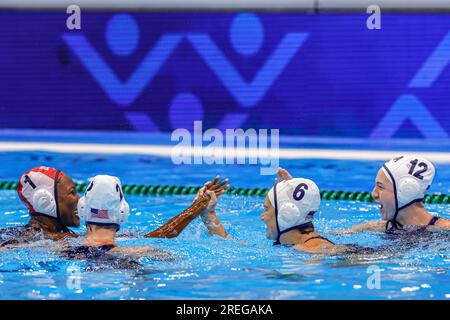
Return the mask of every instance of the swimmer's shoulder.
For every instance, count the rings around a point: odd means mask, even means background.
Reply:
[[[303,244],[298,244],[292,247],[296,250],[299,251],[306,253],[319,254],[324,254],[331,253],[340,249],[338,248],[342,246],[339,246],[332,243],[328,240],[324,238],[316,238]]]

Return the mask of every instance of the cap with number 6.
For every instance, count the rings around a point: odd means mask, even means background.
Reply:
[[[268,193],[269,202],[274,206],[275,210],[278,235],[277,242],[282,234],[294,229],[299,228],[309,223],[313,220],[314,214],[319,210],[321,199],[319,188],[312,180],[300,178],[294,178],[289,180],[285,180],[276,184]]]

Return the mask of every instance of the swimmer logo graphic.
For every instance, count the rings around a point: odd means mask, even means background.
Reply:
[[[188,38],[192,45],[228,91],[238,103],[242,107],[248,109],[255,107],[261,100],[275,81],[293,58],[308,37],[308,33],[287,33],[250,82],[247,82],[237,70],[231,62],[217,46],[208,34],[188,34]],[[236,16],[232,24],[230,31],[230,41],[236,52],[245,57],[250,57],[258,52],[263,43],[264,37],[263,25],[260,20],[256,15],[249,13],[243,13]],[[218,127],[220,129],[238,127],[244,123],[248,116],[248,112],[244,113],[231,113],[226,116]]]
[[[122,82],[111,68],[100,55],[85,36],[81,34],[64,34],[63,39],[102,88],[109,96],[111,100],[121,107],[128,107],[135,101],[145,88],[152,80],[163,64],[167,59],[181,39],[181,35],[162,35],[154,47],[147,54],[141,63],[130,76],[127,81]],[[128,56],[134,52],[139,41],[139,29],[134,19],[130,15],[121,14],[112,17],[108,24],[106,33],[107,43],[111,51],[118,56]]]
[[[151,82],[158,71],[181,40],[181,35],[164,35],[160,37],[153,49],[150,49],[141,63],[130,76],[127,81],[122,82],[113,70],[100,55],[85,36],[81,34],[63,34],[63,39],[72,51],[78,58],[108,96],[114,102],[120,107],[125,108],[130,106],[139,96],[147,85]],[[123,57],[131,55],[135,51],[139,41],[139,29],[136,22],[130,15],[124,14],[120,14],[112,17],[107,26],[106,36],[108,47],[115,55]],[[140,124],[137,129],[141,128],[143,122],[147,130],[156,130],[156,127],[151,119],[147,115],[140,113],[126,112],[125,114],[130,122]]]
[[[87,38],[82,34],[66,33],[62,35],[63,40],[111,100],[122,109],[128,109],[151,83],[158,72],[183,39],[187,40],[232,96],[240,107],[247,109],[255,107],[261,100],[286,67],[292,60],[308,36],[308,33],[287,33],[262,66],[251,81],[246,81],[232,63],[218,47],[209,35],[204,33],[170,34],[163,34],[126,81],[122,81]],[[241,56],[250,57],[258,52],[264,40],[264,32],[262,23],[256,15],[249,13],[242,13],[235,17],[230,28],[230,41],[235,51]],[[127,57],[134,53],[141,38],[139,28],[134,18],[127,14],[116,14],[108,22],[105,35],[108,48],[115,55],[119,57]],[[173,129],[182,126],[171,114],[176,114],[180,108],[186,108],[186,99],[192,111],[191,117],[198,116],[194,120],[203,120],[202,106],[199,99],[193,93],[185,92],[176,95],[170,104],[169,115]],[[144,112],[134,112],[126,110],[124,114],[137,131],[158,131],[157,127],[149,115]],[[219,125],[219,129],[230,127],[237,127],[245,122],[248,117],[248,110],[244,112],[233,112],[226,114]]]
[[[448,139],[449,135],[416,95],[404,94],[397,98],[393,105],[376,127],[371,134],[371,138],[381,138],[388,139],[393,137],[406,119],[410,119],[415,126],[425,138],[434,139]],[[434,83],[439,77],[450,62],[450,30],[415,75],[410,82],[408,88],[431,88]]]

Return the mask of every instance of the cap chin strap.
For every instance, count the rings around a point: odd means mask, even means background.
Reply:
[[[60,170],[57,170],[55,175],[54,182],[54,196],[56,208],[57,219],[60,220],[59,204],[58,201],[58,192],[57,188],[58,182],[58,177],[60,173]]]
[[[59,170],[57,170],[55,175],[54,190],[54,195],[56,208],[57,220],[61,225],[62,227],[62,231],[66,233],[70,233],[74,234],[75,233],[66,226],[61,224],[61,218],[59,209],[58,192],[58,187],[57,189],[58,184],[58,180],[59,174],[62,172]]]
[[[388,230],[397,229],[402,229],[403,225],[396,221],[397,217],[400,210],[398,206],[398,202],[397,189],[396,182],[393,175],[389,169],[384,163],[383,167],[387,173],[388,173],[393,184],[395,199],[395,212],[394,217],[386,222],[385,230],[388,231]],[[388,226],[392,226],[391,228]]]
[[[66,226],[61,224],[61,218],[59,209],[58,192],[58,187],[57,189],[58,183],[58,178],[61,172],[60,170],[57,170],[55,175],[54,182],[54,195],[56,208],[57,220],[61,225],[62,229],[63,232],[68,233],[74,234],[74,232]]]
[[[398,203],[398,196],[396,182],[393,175],[387,166],[384,163],[383,167],[387,173],[388,173],[393,184],[394,191],[395,197],[395,206],[396,210],[393,218],[387,221],[385,228],[386,231],[390,231],[394,229],[399,230],[403,228],[403,225],[397,221],[397,218],[400,211],[406,208],[415,203],[417,203],[423,201],[423,198],[413,200],[405,205],[399,208]]]
[[[274,188],[274,201],[275,213],[275,217],[277,232],[277,238],[273,245],[278,245],[282,244],[279,242],[281,234],[278,222],[278,213],[277,196],[277,183],[275,183]]]

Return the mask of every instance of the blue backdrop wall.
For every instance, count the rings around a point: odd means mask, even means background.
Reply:
[[[382,30],[369,30],[366,26],[367,14],[322,15],[257,13],[158,13],[81,12],[81,30],[66,29],[66,13],[52,12],[0,11],[0,124],[3,128],[79,129],[145,131],[170,131],[177,128],[192,128],[194,120],[203,120],[203,128],[280,128],[283,134],[323,136],[389,138],[400,137],[448,139],[450,132],[450,26],[450,15],[424,14],[382,14]]]

